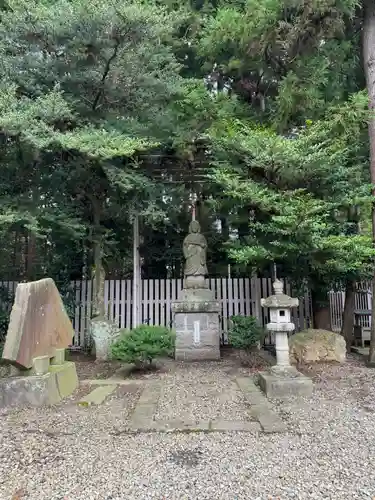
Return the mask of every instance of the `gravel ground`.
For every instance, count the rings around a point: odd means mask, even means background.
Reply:
[[[186,365],[180,364],[179,369],[167,374],[163,378],[163,384],[160,398],[155,415],[155,420],[175,420],[182,417],[190,421],[198,421],[215,419],[234,420],[249,420],[250,418],[248,414],[244,396],[235,382],[228,377],[228,370],[232,371],[233,363],[223,361],[218,368],[217,363],[193,363]]]
[[[115,395],[99,408],[77,408],[72,401],[47,409],[14,411],[3,414],[0,420],[0,499],[63,500],[128,500],[145,499],[244,500],[331,499],[339,500],[374,499],[375,492],[375,370],[366,369],[356,358],[352,358],[343,366],[328,365],[305,369],[314,380],[315,386],[313,397],[283,403],[274,400],[274,406],[290,428],[286,434],[193,433],[189,434],[115,434],[116,428],[124,428],[123,421],[129,418],[129,408],[136,402],[138,395],[137,388]],[[227,363],[212,364],[212,379],[222,383],[231,369]],[[183,379],[177,367],[173,377],[178,381]],[[167,379],[172,375],[162,374]]]

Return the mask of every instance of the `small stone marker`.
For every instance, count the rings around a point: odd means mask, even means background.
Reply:
[[[48,356],[48,358],[54,357],[56,349],[67,348],[71,343],[74,333],[72,325],[63,305],[60,295],[54,282],[50,277],[42,280],[26,283],[22,283],[17,286],[15,301],[11,313],[8,331],[3,351],[2,358],[21,368],[28,369],[32,368],[34,358]]]

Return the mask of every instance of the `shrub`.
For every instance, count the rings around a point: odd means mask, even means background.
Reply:
[[[238,315],[230,317],[231,325],[228,332],[230,344],[236,348],[248,350],[257,346],[259,342],[263,341],[265,334],[264,328],[259,325],[256,318],[252,316],[242,316]]]
[[[151,364],[153,360],[157,357],[170,355],[173,351],[174,347],[174,333],[166,327],[158,326],[141,325],[130,331],[124,330],[118,339],[112,344],[111,349],[112,358],[118,360],[128,363],[132,363],[139,367],[143,367]]]

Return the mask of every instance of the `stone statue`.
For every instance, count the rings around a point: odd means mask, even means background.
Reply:
[[[200,225],[198,221],[194,220],[189,224],[189,233],[186,237],[183,243],[183,253],[186,261],[185,264],[184,273],[186,277],[191,276],[206,276],[208,273],[206,263],[207,242],[205,237],[200,232]]]

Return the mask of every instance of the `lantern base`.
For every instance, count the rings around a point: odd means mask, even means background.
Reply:
[[[264,372],[260,372],[258,376],[258,382],[260,387],[267,397],[277,399],[287,399],[294,396],[309,396],[312,394],[313,386],[312,380],[300,373],[293,367],[287,367],[287,369],[279,369],[275,366],[270,371]]]

